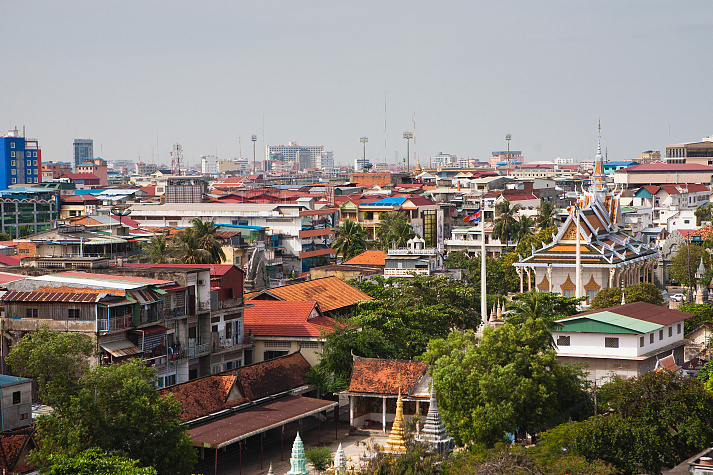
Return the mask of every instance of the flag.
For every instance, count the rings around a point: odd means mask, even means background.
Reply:
[[[464,217],[463,221],[466,222],[479,222],[481,218],[481,209],[478,209],[477,211],[471,214]]]

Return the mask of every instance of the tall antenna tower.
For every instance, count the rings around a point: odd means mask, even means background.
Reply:
[[[171,161],[171,170],[173,175],[181,175],[182,151],[182,146],[177,143],[173,145],[173,150],[171,153],[172,160]]]

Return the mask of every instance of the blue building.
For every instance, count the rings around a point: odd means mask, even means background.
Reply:
[[[638,165],[638,162],[634,161],[610,161],[612,162],[607,162],[603,164],[605,174],[610,175],[614,173],[615,171],[632,166]]]
[[[22,136],[17,129],[8,131],[7,135],[0,137],[0,189],[6,189],[13,185],[19,185],[36,184],[41,181],[41,152],[36,139],[28,139]]]

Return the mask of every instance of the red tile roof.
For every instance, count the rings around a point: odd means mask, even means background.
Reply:
[[[631,173],[654,172],[663,172],[684,171],[693,172],[697,171],[713,173],[713,167],[709,166],[690,163],[677,164],[661,163],[652,163],[648,164],[641,164],[617,170],[616,173]]]
[[[380,266],[381,267],[385,266],[385,260],[388,255],[386,252],[377,250],[367,250],[359,254],[344,262],[342,264],[349,265]]]
[[[370,296],[335,277],[331,276],[304,282],[287,285],[245,295],[245,299],[278,299],[290,301],[316,301],[323,312],[328,312],[350,306],[361,300],[373,300]]]
[[[34,427],[25,428],[4,432],[0,436],[0,469],[4,473],[12,474],[29,472],[32,467],[25,465],[20,465],[27,462],[22,456],[24,448],[32,449],[37,447],[34,441]]]
[[[355,357],[349,388],[349,392],[358,393],[366,393],[392,395],[397,395],[399,390],[399,382],[401,382],[402,394],[412,394],[416,384],[428,372],[428,364],[418,361],[396,360]]]
[[[301,353],[297,352],[288,355],[263,362],[243,367],[233,371],[238,377],[238,383],[243,396],[253,401],[309,384],[306,376],[311,367],[307,361]]]
[[[258,336],[309,337],[317,338],[324,334],[332,331],[332,327],[342,325],[331,318],[322,316],[315,301],[288,301],[266,300],[253,300],[249,302],[252,307],[246,307],[244,313],[244,324],[245,332]],[[318,315],[310,318],[314,314]]]
[[[187,421],[220,411],[234,404],[226,404],[231,390],[237,378],[235,375],[212,375],[161,390],[162,397],[172,393],[181,405],[181,420]],[[234,402],[248,402],[244,397]]]
[[[0,254],[0,265],[9,266],[20,266],[21,257],[13,256],[9,256],[2,254]]]
[[[688,313],[669,309],[666,307],[655,305],[645,302],[636,302],[602,309],[589,311],[577,314],[572,317],[578,317],[607,311],[617,314],[665,326],[693,317],[695,315]]]

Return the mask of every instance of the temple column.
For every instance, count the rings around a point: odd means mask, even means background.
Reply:
[[[613,287],[614,285],[616,270],[615,268],[610,268],[609,271],[609,283],[608,287]]]
[[[350,420],[350,427],[354,427],[354,398],[357,396],[350,396],[349,399]]]
[[[529,268],[526,268],[528,281],[528,291],[532,291],[531,274],[531,268],[527,267]]]
[[[520,293],[523,293],[524,289],[523,282],[523,273],[522,268],[518,267],[517,266],[516,271],[519,277],[520,283]]]
[[[552,267],[548,265],[547,269],[548,283],[549,291],[551,294],[553,289],[552,276]]]
[[[386,397],[382,397],[382,433],[386,434],[386,412],[387,408]]]

